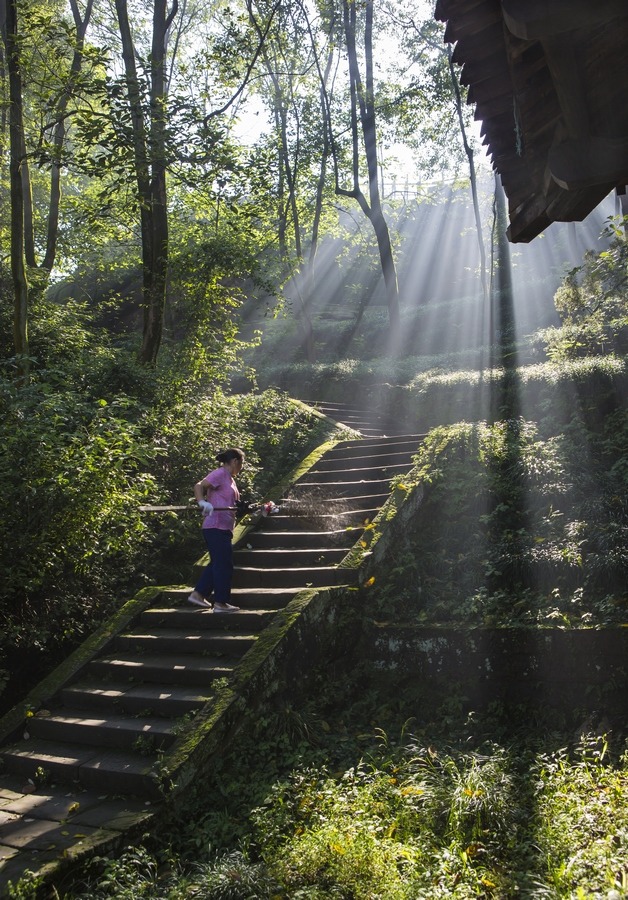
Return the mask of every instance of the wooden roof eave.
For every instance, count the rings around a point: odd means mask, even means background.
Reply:
[[[509,213],[510,225],[507,230],[508,240],[513,243],[527,243],[552,223],[546,212],[544,199],[537,197],[527,198],[520,206],[514,207],[509,203]]]
[[[475,105],[475,119],[482,119],[481,136],[493,166],[502,178],[509,203],[511,241],[529,241],[553,221],[573,221],[584,217],[614,187],[621,191],[628,180],[628,82],[622,74],[628,37],[628,0],[514,0],[437,0],[436,18],[447,22],[446,39],[456,41],[453,59],[463,65],[459,80],[468,87],[468,102]]]
[[[574,191],[599,185],[611,185],[607,189],[607,194],[617,184],[628,184],[628,137],[618,138],[589,137],[564,141],[550,150],[548,157],[549,168],[555,181],[565,190]]]
[[[513,35],[524,40],[541,40],[547,37],[560,34],[577,29],[589,29],[601,22],[605,23],[626,13],[626,0],[554,0],[550,3],[545,0],[501,0],[501,8],[506,26]]]

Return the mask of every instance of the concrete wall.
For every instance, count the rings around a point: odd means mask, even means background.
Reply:
[[[621,716],[628,713],[628,627],[593,630],[535,629],[468,629],[436,627],[366,625],[363,634],[362,654],[378,669],[398,673],[400,678],[415,677],[427,683],[458,682],[471,703],[483,705],[494,700],[510,703],[532,703],[567,709],[595,710]]]

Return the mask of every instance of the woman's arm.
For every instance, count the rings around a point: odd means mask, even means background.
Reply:
[[[207,477],[194,484],[194,496],[197,501],[204,499],[209,491],[215,489],[214,485],[209,482]]]

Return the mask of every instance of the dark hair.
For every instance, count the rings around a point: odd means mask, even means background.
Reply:
[[[216,459],[220,464],[228,463],[235,459],[242,463],[244,462],[245,454],[240,448],[230,448],[220,452],[216,455]]]

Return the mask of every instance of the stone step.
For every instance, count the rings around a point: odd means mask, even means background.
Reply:
[[[363,440],[340,441],[327,451],[322,458],[332,460],[338,458],[347,458],[365,456],[376,456],[393,452],[401,452],[416,453],[425,435],[412,434],[398,435],[393,437],[367,438]]]
[[[389,415],[367,410],[340,403],[321,401],[312,402],[304,401],[311,405],[325,415],[342,423],[349,419],[367,424],[371,428],[378,429],[380,433],[394,434],[399,427],[395,418]]]
[[[357,577],[357,573],[350,569],[339,569],[334,566],[321,566],[314,568],[281,568],[275,569],[265,568],[239,567],[234,570],[233,579],[233,584],[240,586],[259,586],[264,587],[285,586],[316,587],[330,587],[351,584],[355,584]],[[223,614],[220,618],[227,617]]]
[[[264,529],[271,532],[293,531],[296,525],[300,522],[309,527],[311,522],[320,523],[322,527],[328,530],[336,530],[347,527],[357,527],[362,524],[370,522],[379,512],[381,505],[375,502],[373,497],[360,498],[358,503],[354,497],[352,501],[352,509],[334,512],[325,510],[330,508],[323,506],[321,511],[306,515],[302,504],[295,503],[291,514],[273,516],[266,519]],[[291,508],[287,503],[286,508]],[[386,494],[385,499],[390,495]]]
[[[330,409],[324,413],[342,424],[354,429],[366,438],[371,437],[380,437],[392,435],[394,431],[394,424],[375,417],[370,417],[362,411],[354,410],[336,410]]]
[[[236,613],[215,613],[211,610],[186,604],[180,607],[169,607],[149,609],[142,612],[138,618],[137,623],[138,628],[150,631],[162,627],[192,632],[199,630],[227,631],[248,634],[258,633],[270,622],[276,611],[272,609],[241,610]]]
[[[345,498],[350,500],[354,497],[360,497],[366,494],[374,494],[385,495],[389,492],[390,480],[392,476],[373,479],[358,478],[354,480],[315,481],[315,480],[297,482],[291,489],[293,495],[298,497],[318,492],[330,501],[339,498]]]
[[[252,647],[257,639],[257,634],[234,634],[223,632],[217,633],[207,630],[189,632],[187,629],[161,628],[148,632],[144,629],[119,635],[115,639],[114,644],[115,650],[125,653],[147,653],[210,654],[216,656],[225,655],[229,657],[239,657]]]
[[[140,656],[129,654],[114,654],[93,660],[87,665],[86,674],[88,678],[111,679],[116,682],[141,683],[151,682],[203,686],[216,679],[231,676],[237,660],[220,657],[206,657],[189,654],[182,658],[180,655]]]
[[[237,549],[248,547],[255,549],[266,549],[313,548],[341,547],[347,552],[356,541],[355,530],[346,528],[319,532],[310,530],[280,531],[271,531],[263,528],[249,532]]]
[[[144,755],[119,751],[106,751],[100,746],[70,744],[40,740],[30,740],[3,749],[0,753],[7,771],[20,774],[34,781],[39,768],[53,780],[68,783],[80,783],[83,787],[96,790],[101,794],[130,794],[157,800],[160,796],[152,770],[153,765],[158,761],[158,754],[148,752]]]
[[[105,686],[99,682],[81,681],[61,689],[59,697],[66,706],[86,710],[115,710],[131,714],[141,713],[169,718],[177,718],[201,708],[210,697],[210,691],[199,687],[188,687],[184,685],[158,684],[148,684],[131,686],[122,682],[108,682]]]
[[[47,717],[34,717],[30,719],[27,726],[32,738],[69,744],[95,744],[99,746],[140,752],[164,750],[173,743],[175,736],[172,720],[148,717],[135,717],[112,714],[102,714],[98,717],[86,716],[84,711],[69,709],[51,710],[51,715]]]
[[[376,481],[389,478],[407,473],[412,466],[411,460],[405,460],[401,462],[389,463],[384,458],[381,463],[376,464],[370,463],[369,465],[327,469],[321,466],[313,468],[298,481],[299,485],[315,482],[323,484],[330,482]]]
[[[347,549],[341,548],[261,548],[255,549],[239,548],[233,553],[234,564],[237,568],[246,567],[280,569],[303,568],[325,566],[334,566],[340,563],[347,554]]]
[[[320,412],[340,423],[356,430],[363,434],[373,434],[379,436],[395,429],[396,424],[392,418],[361,408],[357,408],[340,404],[322,403],[314,405]]]
[[[261,613],[268,616],[278,609],[284,608],[298,593],[298,587],[266,588],[232,588],[232,600],[234,604],[240,606],[243,612]],[[180,605],[184,608],[194,612],[196,608],[187,605],[187,598],[191,591],[191,586],[181,589],[171,589],[164,591],[164,596],[169,602],[170,606]],[[260,630],[256,628],[251,630]]]
[[[343,425],[356,431],[365,436],[369,435],[380,436],[387,433],[375,416],[370,416],[362,410],[356,410],[326,407],[328,408],[318,407],[319,411]]]
[[[386,452],[376,455],[372,453],[366,456],[337,457],[333,459],[328,459],[327,455],[321,457],[315,465],[309,470],[308,475],[312,473],[326,472],[330,474],[347,469],[360,472],[376,471],[378,467],[383,470],[392,467],[399,467],[403,469],[411,469],[413,464],[412,459],[417,450],[402,450],[398,452]]]
[[[336,493],[331,494],[327,491],[315,491],[310,484],[301,489],[299,484],[295,485],[290,496],[283,500],[282,512],[269,518],[267,521],[272,522],[283,514],[296,520],[306,515],[322,514],[329,515],[349,515],[355,512],[359,513],[362,509],[367,508],[379,509],[386,501],[391,493],[387,482],[385,488],[377,492],[371,489],[371,483],[359,483],[354,487],[355,493],[350,496],[340,496]]]
[[[376,425],[374,425],[368,421],[356,416],[347,416],[338,420],[340,423],[356,430],[366,437],[378,437],[382,435],[382,429]]]

